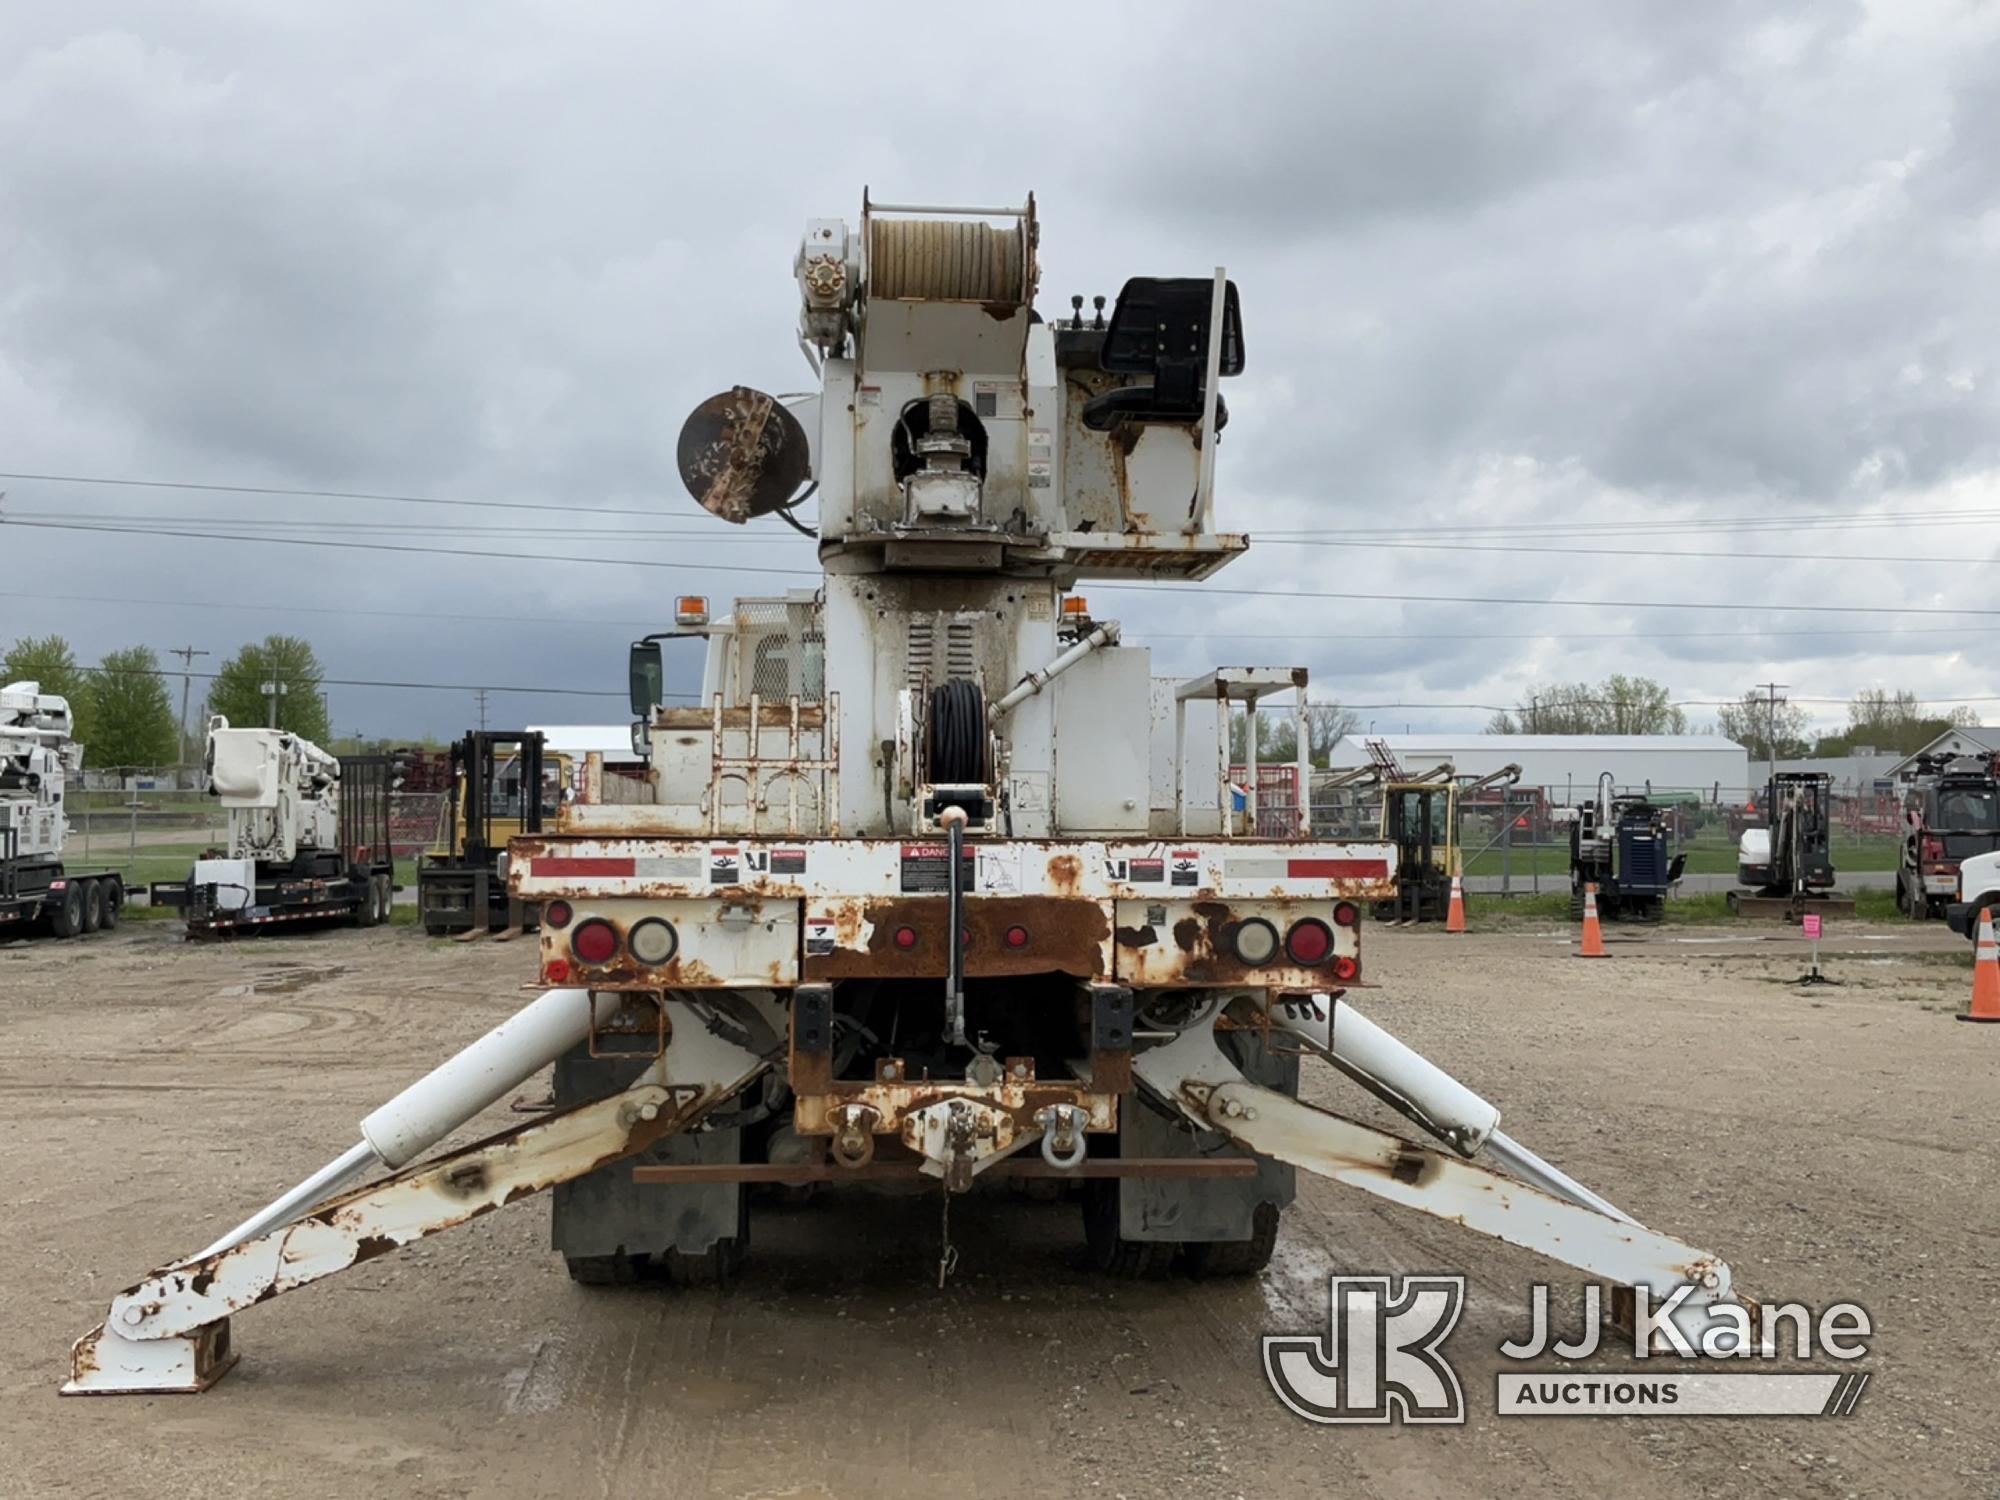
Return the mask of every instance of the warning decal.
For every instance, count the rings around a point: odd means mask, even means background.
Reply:
[[[947,894],[949,890],[949,845],[941,844],[906,844],[901,847],[900,889],[903,893]],[[976,888],[975,850],[966,845],[962,848],[960,889],[969,892]]]

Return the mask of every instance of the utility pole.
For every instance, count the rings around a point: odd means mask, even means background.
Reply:
[[[1776,763],[1776,719],[1777,693],[1790,685],[1770,682],[1759,686],[1766,690],[1768,695],[1767,742],[1770,776],[1767,787],[1775,787]]]
[[[477,693],[480,732],[485,732],[487,725],[487,710],[488,690],[480,688]]]
[[[183,693],[179,720],[178,757],[183,767],[190,764],[188,733],[188,716],[190,701],[191,675],[191,663],[196,656],[204,657],[212,653],[205,650],[198,650],[190,645],[179,648],[169,648],[169,653],[181,657],[183,661]]]
[[[261,685],[261,691],[269,699],[269,728],[276,730],[279,726],[279,701],[288,691],[288,686],[282,680],[266,680]]]

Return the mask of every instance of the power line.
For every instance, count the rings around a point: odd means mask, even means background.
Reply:
[[[659,512],[652,510],[599,508],[536,503],[454,499],[394,493],[356,492],[299,488],[35,473],[0,472],[0,479],[235,494],[375,501],[441,506],[548,511],[573,514],[581,510],[592,510],[599,514],[654,516]]]
[[[519,625],[530,620],[537,629],[553,625],[644,631],[662,627],[664,617],[634,618],[568,617],[540,613],[494,614],[310,605],[83,595],[0,589],[0,599],[117,604],[162,609],[182,609],[286,615],[310,614],[359,618],[381,618]],[[1144,630],[1145,640],[1202,640],[1355,642],[1500,640],[1523,641],[1603,641],[1603,633],[1465,631],[1461,632],[1281,632],[1248,630],[1156,631]],[[1850,627],[1829,626],[1800,630],[1744,628],[1715,631],[1646,631],[1646,640],[1755,639],[1811,639],[1846,636],[1960,636],[2000,634],[2000,626],[1955,626],[1911,627],[1871,625]]]
[[[160,528],[118,527],[35,521],[5,521],[5,525],[27,528],[209,540],[439,556],[457,556],[536,563],[569,563],[657,568],[705,572],[774,574],[785,576],[823,577],[820,569],[778,568],[729,564],[706,564],[647,559],[623,559],[553,554],[509,552],[449,547],[416,547],[403,544],[350,542],[329,539],[246,535]]]
[[[1487,535],[1605,531],[1710,531],[1735,527],[1792,529],[1802,525],[1856,524],[1902,528],[1924,525],[1956,525],[1965,521],[2000,518],[2000,512],[1990,507],[1948,511],[1930,510],[1915,516],[1887,515],[1858,506],[1854,509],[1790,514],[1708,515],[1599,522],[1552,522],[1424,523],[1387,528],[1341,527],[1343,536],[1392,536]],[[339,499],[440,506],[658,518],[661,510],[425,496],[399,492],[374,492],[83,475],[0,471],[0,479],[64,484],[300,498]],[[1323,532],[1272,530],[1262,533],[1269,538],[1293,540],[1318,536]]]
[[[437,691],[491,692],[551,696],[566,696],[627,699],[628,692],[620,690],[594,690],[559,687],[432,682],[322,677],[316,680],[316,687],[322,688],[330,686]],[[173,669],[110,668],[99,666],[78,666],[77,671],[94,675],[138,675],[160,677],[185,674]],[[218,680],[224,674],[217,672],[194,672],[186,675],[206,681]],[[699,695],[682,693],[667,696],[692,700]]]
[[[1663,549],[1634,547],[1571,547],[1540,544],[1423,540],[1382,540],[1342,533],[1339,537],[1265,534],[1266,540],[1291,548],[1431,551],[1597,557],[1636,557],[1652,560],[1682,559],[1745,562],[1791,561],[1910,565],[1964,566],[1966,556],[1853,555],[1819,552]],[[641,533],[629,529],[564,526],[560,533],[564,538],[593,537],[614,538],[626,544],[675,545],[688,538],[699,538],[703,545],[772,548],[799,543],[793,533],[716,533],[714,528],[678,529],[655,527]],[[427,524],[341,520],[248,519],[207,516],[174,517],[180,525],[227,525],[245,532],[314,531],[366,535],[415,533],[435,536],[435,528]],[[17,525],[45,522],[94,523],[102,530],[154,534],[143,523],[157,518],[107,513],[16,511],[4,519]],[[462,534],[484,539],[541,540],[551,536],[550,528],[480,527]],[[261,536],[245,536],[246,541],[272,539]]]
[[[2000,617],[2000,608],[1893,605],[1805,605],[1724,601],[1592,600],[1219,587],[1207,585],[1181,593],[1183,599],[1224,596],[1281,600],[1308,599],[1379,603],[1460,604],[1491,606],[1639,610],[1643,609],[1783,613]],[[457,556],[547,564],[555,563],[822,578],[823,570],[734,564],[709,564],[651,559],[587,557],[564,554],[531,554],[448,547],[431,547],[287,537],[263,537],[158,528],[116,528],[52,522],[8,522],[21,528],[128,534],[438,556]],[[1092,583],[1093,591],[1155,592],[1161,584]]]

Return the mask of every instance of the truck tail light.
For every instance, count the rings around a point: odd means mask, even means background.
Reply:
[[[646,918],[633,926],[627,938],[627,944],[633,956],[641,962],[650,966],[664,965],[673,959],[678,947],[678,935],[673,925],[661,918]]]
[[[542,918],[544,924],[552,928],[562,928],[567,926],[573,917],[573,910],[569,903],[562,901],[553,901],[543,907]]]
[[[1238,960],[1248,966],[1255,967],[1268,963],[1277,954],[1280,944],[1278,930],[1269,922],[1260,918],[1251,918],[1236,924],[1229,934],[1229,943]]]
[[[1352,981],[1358,978],[1360,971],[1359,961],[1353,957],[1344,955],[1335,959],[1332,971],[1335,978],[1343,982]]]
[[[1295,923],[1286,936],[1286,952],[1292,962],[1305,967],[1315,967],[1323,963],[1332,953],[1334,937],[1331,927],[1316,918],[1308,918]]]
[[[918,935],[913,927],[903,926],[896,929],[893,935],[894,944],[899,949],[906,951],[914,949],[918,941]]]
[[[1940,861],[1946,859],[1946,851],[1943,839],[1935,837],[1924,837],[1921,846],[1921,858],[1930,861]]]
[[[543,973],[545,982],[555,985],[564,985],[570,977],[570,966],[566,959],[551,959],[544,964]]]
[[[1332,919],[1336,925],[1343,927],[1357,927],[1360,920],[1360,910],[1355,903],[1342,901],[1335,906]]]
[[[1024,926],[1015,925],[1008,928],[1004,935],[1004,941],[1006,946],[1011,949],[1023,949],[1028,945],[1030,938],[1028,930]]]
[[[570,937],[571,949],[576,958],[585,963],[595,965],[607,963],[616,956],[620,945],[617,929],[609,922],[601,918],[592,918],[578,925]]]

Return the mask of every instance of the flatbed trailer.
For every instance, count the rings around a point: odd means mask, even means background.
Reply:
[[[126,897],[122,874],[106,869],[71,870],[61,861],[0,855],[0,940],[41,930],[65,939],[117,927]]]
[[[154,883],[148,892],[150,904],[181,909],[189,938],[230,936],[292,926],[339,922],[364,928],[388,922],[394,895],[394,866],[388,814],[393,762],[390,756],[341,757],[337,847],[299,849],[288,863],[233,857],[215,849],[196,861],[185,881]]]

